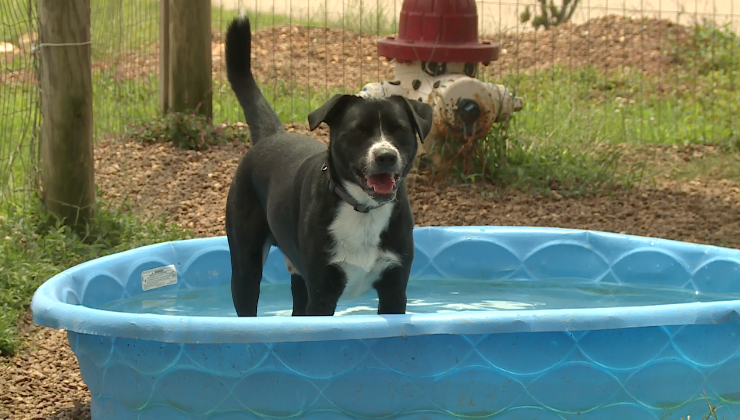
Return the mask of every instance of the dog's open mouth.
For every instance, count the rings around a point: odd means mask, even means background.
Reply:
[[[369,175],[363,173],[359,171],[355,171],[357,176],[363,185],[362,186],[369,192],[374,193],[374,195],[390,195],[395,191],[400,177],[398,174],[388,173],[381,173]]]
[[[398,179],[398,175],[393,174],[389,173],[381,173],[383,174],[365,175],[365,182],[369,189],[372,189],[375,193],[383,195],[391,194],[396,187]]]

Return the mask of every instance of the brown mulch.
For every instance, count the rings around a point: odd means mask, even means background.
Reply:
[[[671,52],[685,46],[690,37],[689,28],[665,19],[646,18],[639,19],[610,15],[577,25],[568,23],[548,30],[509,32],[493,36],[481,36],[481,40],[489,40],[500,45],[500,57],[487,68],[488,74],[497,79],[510,72],[528,72],[550,68],[557,65],[575,69],[590,66],[603,71],[626,70],[656,74],[681,64]],[[316,28],[294,25],[283,25],[257,31],[253,34],[253,70],[256,78],[269,86],[281,81],[299,88],[356,90],[365,83],[391,79],[395,65],[393,61],[377,55],[377,36],[326,28]],[[139,55],[131,53],[123,56],[115,63],[95,66],[114,68],[119,78],[142,77],[158,70],[158,54]],[[223,54],[224,33],[214,32],[212,39],[213,73],[215,78],[225,77]]]
[[[349,91],[356,91],[366,83],[391,78],[389,60],[377,56],[376,35],[361,35],[357,33],[335,29],[313,28],[292,25],[275,27],[258,31],[253,37],[252,66],[256,78],[269,86],[281,81],[301,89],[311,89],[328,90],[345,88]],[[222,52],[214,62],[214,71],[224,75]],[[222,48],[223,34],[218,39]]]
[[[569,23],[547,30],[507,32],[494,36],[481,36],[481,40],[489,40],[500,45],[500,57],[487,68],[488,74],[497,79],[510,72],[529,72],[559,66],[575,69],[590,66],[601,71],[626,70],[654,74],[676,67],[682,62],[672,52],[684,50],[690,38],[690,29],[666,19],[636,18],[608,15],[577,25]],[[393,61],[377,55],[377,36],[326,28],[316,28],[294,25],[283,25],[257,31],[253,34],[253,70],[257,79],[269,85],[282,81],[299,88],[328,89],[346,88],[353,91],[368,82],[391,79],[395,65]],[[130,52],[111,65],[120,78],[140,77],[156,72],[158,67],[158,54],[140,55]],[[214,32],[212,39],[213,73],[215,78],[225,77],[223,54],[224,33]]]
[[[540,70],[559,65],[571,68],[579,68],[590,65],[599,70],[628,70],[656,74],[681,64],[670,51],[682,49],[690,39],[690,29],[666,19],[644,18],[639,19],[610,15],[577,25],[568,23],[548,30],[508,32],[494,36],[480,36],[501,45],[500,59],[492,63],[486,71],[497,80],[507,73]],[[321,90],[343,89],[356,92],[364,83],[391,79],[394,67],[393,61],[377,56],[377,35],[358,33],[336,29],[288,25],[282,25],[256,31],[253,36],[253,70],[257,79],[272,87],[278,80],[296,88],[309,88]],[[158,41],[116,57],[94,62],[92,68],[113,73],[119,79],[135,79],[157,73],[159,64]],[[214,32],[212,36],[212,72],[215,79],[225,78],[223,53],[224,33]],[[22,81],[27,82],[36,80],[27,70],[0,73],[0,84]]]
[[[626,70],[651,74],[657,74],[679,64],[672,52],[686,46],[690,36],[690,29],[665,19],[660,20],[652,18],[636,19],[612,15],[608,15],[577,25],[569,23],[552,28],[546,31],[532,31],[515,34],[505,34],[492,40],[499,43],[501,48],[500,58],[489,67],[489,73],[496,77],[512,72],[529,72],[559,66],[575,69],[589,66],[602,71]]]
[[[417,225],[512,225],[553,226],[617,232],[711,244],[740,247],[740,183],[725,180],[693,181],[686,183],[659,181],[655,186],[634,191],[617,189],[609,194],[576,198],[563,197],[556,192],[553,198],[544,198],[517,191],[503,192],[489,184],[465,186],[434,184],[425,173],[413,173],[409,180],[410,195]],[[168,214],[170,221],[192,229],[199,236],[223,235],[225,200],[232,177],[241,156],[248,149],[244,143],[233,142],[202,152],[179,150],[169,143],[161,144],[124,143],[111,141],[98,145],[96,163],[98,183],[108,199],[114,202],[124,199],[131,200],[134,208],[145,209],[153,215]],[[697,145],[682,148],[658,147],[661,158],[672,162],[675,157],[682,162],[702,158],[704,154],[696,152]],[[309,132],[303,124],[291,124],[287,129],[325,139],[326,131]],[[720,153],[709,146],[704,153]]]
[[[13,358],[5,359],[0,358],[0,410],[0,420],[90,420],[90,394],[80,375],[77,361],[68,344],[65,331],[37,327],[33,325],[29,314],[22,322],[27,350],[19,352]]]

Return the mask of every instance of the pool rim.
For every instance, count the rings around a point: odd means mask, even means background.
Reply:
[[[214,344],[317,341],[398,337],[444,334],[464,335],[535,332],[589,331],[611,329],[700,324],[717,324],[725,322],[740,322],[740,300],[610,308],[551,309],[491,311],[465,311],[435,314],[377,315],[347,315],[339,317],[281,317],[277,316],[250,318],[181,316],[114,312],[66,303],[55,297],[55,290],[76,273],[110,260],[163,248],[175,248],[177,243],[197,243],[203,246],[222,246],[226,241],[226,236],[218,236],[157,243],[120,252],[85,262],[58,273],[43,283],[34,294],[31,304],[33,319],[37,325],[84,334],[175,343],[210,343]],[[550,235],[583,234],[631,240],[637,245],[694,247],[705,252],[711,250],[740,262],[740,250],[665,239],[578,229],[530,227],[488,226],[467,226],[463,227],[416,227],[415,233],[424,230],[443,230],[459,234],[517,232],[540,233]]]

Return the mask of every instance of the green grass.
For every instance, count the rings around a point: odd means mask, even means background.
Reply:
[[[111,74],[104,72],[95,72],[93,76],[94,130],[96,137],[121,134],[132,126],[140,126],[160,120],[157,100],[158,82],[156,75],[151,74],[137,80],[118,80]],[[274,107],[283,122],[307,122],[307,114],[340,90],[333,90],[326,92],[322,90],[313,90],[309,93],[303,89],[290,89],[289,83],[281,82],[262,86],[264,94]],[[215,124],[240,121],[244,120],[243,112],[228,83],[223,80],[213,80],[213,120]]]
[[[20,200],[19,195],[25,194],[28,186],[27,177],[31,164],[30,153],[28,140],[34,131],[34,123],[38,116],[36,109],[37,99],[34,95],[36,90],[25,84],[11,84],[9,85],[0,85],[0,111],[3,117],[0,123],[0,155],[4,159],[0,164],[0,214],[4,213],[4,203],[9,200]],[[27,139],[26,143],[17,141],[19,139]]]
[[[84,232],[76,233],[52,220],[37,206],[30,207],[30,211],[11,212],[6,216],[0,216],[0,355],[11,354],[19,349],[20,339],[17,323],[29,307],[31,298],[37,287],[50,277],[74,265],[109,254],[153,243],[187,238],[191,234],[176,227],[165,226],[164,220],[140,221],[125,207],[114,209],[106,208],[101,202],[94,221]]]
[[[19,34],[24,33],[29,30],[29,22],[33,21],[37,18],[35,2],[30,2],[27,0],[3,0],[0,4],[0,41],[11,42],[15,42]]]
[[[91,21],[92,57],[93,61],[115,58],[122,54],[129,52],[140,54],[154,51],[154,43],[159,37],[159,1],[103,0],[91,0]]]
[[[31,8],[28,0],[3,0],[0,3],[0,42],[9,42],[18,46],[23,35],[33,33],[37,16],[35,2],[30,2]],[[15,69],[21,64],[21,60],[11,60],[10,56],[0,55],[0,71],[8,69]]]
[[[27,54],[0,54],[0,154],[3,160],[0,164],[0,215],[4,212],[4,204],[6,200],[20,200],[18,195],[28,184],[24,182],[30,164],[28,147],[18,139],[26,139],[32,134],[35,105],[38,103],[34,88],[26,84],[17,82],[9,83],[10,72],[21,71],[32,68],[32,62]],[[19,45],[22,38],[31,38],[25,35],[32,33],[36,17],[35,2],[31,2],[34,7],[29,8],[28,0],[1,0],[0,5],[0,41]]]
[[[331,89],[327,91],[320,89],[308,91],[304,88],[296,88],[290,89],[290,85],[283,81],[273,84],[260,84],[264,95],[271,104],[284,123],[307,123],[307,117],[309,113],[317,108],[335,94],[342,93],[342,89]],[[228,83],[221,81],[214,81],[214,119],[216,123],[240,121],[244,120],[243,112]],[[360,87],[355,90],[359,91]]]
[[[93,90],[93,116],[94,134],[96,138],[110,135],[114,133],[121,134],[128,124],[140,124],[159,115],[158,100],[158,77],[153,74],[134,80],[117,78],[113,72],[97,71],[92,74]]]
[[[740,111],[740,102],[736,99],[740,91],[740,67],[734,75],[716,71],[696,77],[684,71],[667,80],[655,80],[641,74],[601,75],[594,69],[569,70],[561,68],[554,68],[533,74],[509,75],[504,83],[512,87],[525,101],[525,109],[516,114],[516,128],[526,135],[559,143],[568,143],[579,139],[583,141],[640,144],[714,144],[731,146],[740,140],[740,130],[734,118]],[[670,84],[672,92],[659,92],[658,85]]]

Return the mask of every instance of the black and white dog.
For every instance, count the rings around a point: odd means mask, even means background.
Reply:
[[[384,99],[366,99],[353,95],[337,95],[307,116],[312,131],[324,121],[330,128],[330,147],[307,136],[285,132],[280,120],[260,91],[250,70],[251,34],[249,20],[245,17],[235,19],[228,29],[225,48],[227,77],[243,109],[250,130],[252,146],[239,164],[229,191],[226,208],[226,228],[232,263],[232,296],[238,316],[256,316],[263,266],[270,246],[275,245],[284,253],[291,280],[293,300],[293,315],[333,315],[339,299],[354,299],[375,288],[379,299],[378,314],[404,314],[407,305],[406,289],[414,252],[412,231],[414,222],[403,179],[410,170],[417,151],[417,135],[422,141],[431,129],[433,111],[429,105],[397,96]]]

